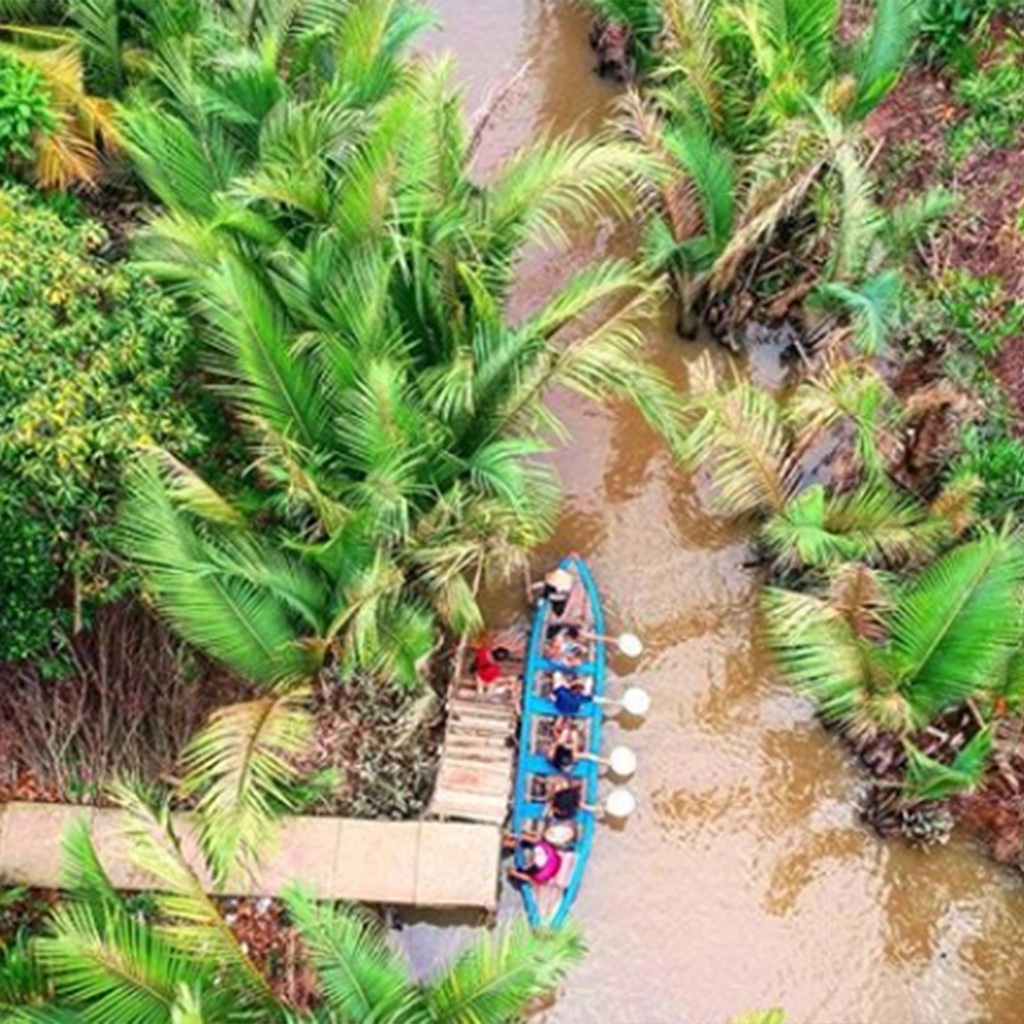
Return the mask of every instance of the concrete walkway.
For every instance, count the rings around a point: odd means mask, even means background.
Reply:
[[[292,817],[285,821],[275,847],[264,856],[265,867],[252,878],[229,881],[224,895],[275,895],[294,881],[313,891],[319,898],[401,905],[495,909],[497,905],[501,835],[494,825],[435,822],[385,822],[330,818]],[[152,881],[129,864],[120,833],[122,811],[29,803],[0,804],[0,885],[26,885],[42,888],[61,887],[61,836],[75,819],[84,817],[89,824],[99,855],[114,885],[125,890],[153,889]],[[187,817],[179,814],[174,822],[189,861],[195,866],[201,862]]]

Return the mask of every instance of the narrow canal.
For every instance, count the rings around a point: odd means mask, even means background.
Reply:
[[[936,1024],[1021,1021],[1024,1002],[1024,882],[990,864],[966,841],[927,854],[877,840],[856,821],[857,776],[800,702],[773,679],[756,644],[755,585],[744,569],[745,534],[707,514],[697,484],[679,469],[632,409],[597,410],[561,403],[572,441],[555,456],[567,499],[557,538],[538,557],[538,565],[571,548],[591,561],[612,617],[642,634],[648,648],[638,668],[615,666],[654,694],[655,708],[643,728],[620,738],[637,751],[641,765],[633,785],[640,808],[623,833],[600,832],[576,915],[584,927],[591,954],[543,1019],[548,1024],[722,1024],[747,1009],[785,1006],[790,1024]],[[490,124],[480,170],[545,130],[596,132],[609,115],[617,90],[593,76],[585,14],[561,0],[433,0],[445,24],[429,47],[452,52],[471,111],[525,66],[517,83]],[[522,267],[522,308],[591,253],[631,245],[630,230],[600,224],[567,255],[538,254]],[[670,313],[651,334],[655,357],[683,390],[700,345],[677,338]],[[419,959],[444,954],[456,940],[451,933],[421,925],[407,930],[408,943]],[[775,351],[755,349],[746,370],[768,386],[780,379]]]

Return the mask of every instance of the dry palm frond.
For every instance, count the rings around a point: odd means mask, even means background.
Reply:
[[[31,67],[41,75],[50,92],[57,125],[54,130],[35,139],[36,157],[33,173],[38,184],[45,188],[66,188],[76,184],[94,185],[100,176],[103,151],[115,150],[119,142],[112,104],[103,99],[89,95],[86,90],[83,64],[80,53],[71,45],[50,49],[34,49],[0,42],[0,51]]]
[[[867,361],[858,359],[847,359],[832,353],[815,374],[800,385],[786,408],[786,416],[798,437],[800,451],[805,452],[820,440],[823,435],[845,425],[852,427],[855,437],[854,452],[858,465],[875,474],[883,469],[883,453],[892,449],[900,410],[888,385]]]
[[[663,0],[664,28],[662,42],[663,64],[655,78],[664,81],[680,78],[681,83],[670,82],[664,88],[657,90],[659,97],[671,107],[678,89],[692,90],[699,98],[701,106],[711,117],[712,126],[721,127],[725,114],[721,92],[723,72],[717,51],[717,39],[715,31],[715,0]]]
[[[976,505],[977,499],[984,489],[984,484],[981,478],[972,472],[955,474],[943,487],[931,504],[932,515],[946,522],[953,536],[959,537],[977,522],[978,515]]]
[[[739,225],[725,249],[715,262],[710,277],[710,288],[713,293],[719,294],[731,285],[744,261],[775,232],[777,228],[799,208],[827,164],[827,157],[821,156],[787,182],[776,198],[761,210]]]
[[[886,637],[885,615],[893,609],[892,584],[890,578],[878,570],[859,563],[849,563],[837,567],[832,573],[829,581],[827,598],[830,605],[849,625],[854,634],[863,639],[878,643]]]

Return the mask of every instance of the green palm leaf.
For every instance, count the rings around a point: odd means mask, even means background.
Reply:
[[[957,755],[952,763],[948,765],[929,757],[911,743],[906,744],[908,763],[905,787],[906,796],[913,800],[941,800],[976,787],[982,782],[994,745],[993,727],[989,725],[979,731]]]
[[[863,117],[881,102],[897,82],[913,45],[919,24],[922,7],[916,0],[878,0],[869,30],[855,50],[853,61],[854,73],[857,79],[857,98],[850,115],[859,118]]]
[[[125,913],[113,913],[82,903],[67,903],[55,911],[52,920],[53,935],[37,941],[37,954],[60,998],[83,1007],[83,1019],[98,1024],[168,1024],[179,986],[196,976],[196,966],[152,929]]]
[[[725,512],[739,517],[764,509],[777,510],[783,507],[796,487],[798,468],[778,404],[772,396],[753,385],[743,381],[730,385],[719,385],[710,359],[705,355],[691,369],[691,390],[693,395],[687,406],[692,425],[684,443],[683,456],[693,465],[709,466],[716,490],[716,501]]]
[[[407,966],[391,949],[379,924],[364,909],[352,907],[339,910],[317,903],[297,889],[291,889],[283,897],[291,916],[302,937],[303,946],[316,969],[326,1000],[341,1024],[388,1024],[399,1021],[412,1004],[414,992]]]
[[[481,940],[460,956],[456,961],[427,991],[426,1000],[432,1024],[478,1024],[482,1021],[506,1022],[518,1019],[530,1002],[554,989],[570,968],[582,959],[585,948],[577,930],[571,925],[551,934],[539,935],[521,923]]]
[[[236,868],[252,868],[258,860],[260,850],[272,836],[277,819],[294,805],[294,786],[300,774],[295,761],[309,751],[315,727],[307,706],[308,690],[294,690],[281,695],[226,707],[214,713],[206,727],[190,741],[183,754],[184,778],[181,785],[182,796],[198,798],[199,836],[215,881],[222,885]]]
[[[893,648],[899,660],[900,675],[922,723],[956,702],[995,687],[1008,658],[1019,648],[1022,629],[1021,597],[1024,584],[1024,548],[1015,536],[990,535],[954,549],[920,575],[899,600],[892,618]]]
[[[313,575],[283,552],[276,552],[253,535],[218,540],[202,533],[174,503],[154,464],[142,462],[130,481],[129,499],[122,514],[122,535],[125,551],[147,571],[147,583],[157,605],[183,636],[249,678],[269,683],[308,678],[318,669],[319,659],[315,649],[301,644],[300,618],[315,618],[323,595]]]
[[[278,1020],[280,1008],[269,984],[224,920],[216,903],[207,893],[207,881],[183,854],[181,840],[175,831],[167,802],[159,803],[138,787],[120,784],[111,788],[111,797],[124,812],[121,828],[132,864],[152,880],[160,915],[159,942],[170,945],[179,957],[186,956],[201,964],[213,964],[218,980],[217,991],[223,999],[241,1011],[252,1011],[254,1015],[270,1024]],[[195,965],[181,981],[186,983],[196,979]]]

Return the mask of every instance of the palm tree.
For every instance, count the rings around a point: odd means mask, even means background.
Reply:
[[[852,441],[851,470],[879,490],[888,460],[899,449],[895,437],[902,414],[888,386],[877,372],[863,360],[833,357],[784,401],[740,378],[722,379],[706,354],[694,364],[690,374],[690,395],[683,414],[689,430],[681,447],[682,457],[692,465],[708,468],[716,486],[716,499],[722,511],[732,516],[782,512],[817,468],[813,462],[815,449]],[[796,513],[809,511],[809,497]]]
[[[879,0],[871,24],[850,47],[839,43],[839,0],[726,0],[665,0],[659,64],[646,100],[634,96],[628,101],[625,122],[649,154],[648,192],[658,215],[652,222],[649,250],[654,263],[672,270],[687,305],[702,291],[717,295],[732,287],[740,267],[784,225],[809,208],[831,207],[836,213],[821,235],[832,240],[826,275],[841,281],[856,275],[864,249],[880,218],[864,162],[861,122],[896,83],[915,34],[917,15],[914,0]],[[809,203],[819,193],[831,197],[831,203]]]
[[[955,547],[906,584],[861,587],[857,592],[858,608],[840,608],[828,597],[771,589],[765,594],[769,637],[785,674],[797,689],[813,699],[823,715],[862,737],[886,730],[905,736],[919,729],[949,708],[970,698],[992,698],[1002,690],[1012,661],[1021,648],[1024,573],[1024,547],[1018,537],[1007,533],[986,535]]]
[[[156,884],[149,913],[140,914],[113,888],[83,824],[69,832],[63,844],[69,895],[53,912],[47,932],[30,945],[29,967],[0,987],[0,1009],[10,1024],[66,1024],[73,1021],[102,1021],[106,1024],[394,1024],[500,1024],[518,1019],[529,1002],[550,991],[583,955],[583,944],[573,928],[542,937],[518,925],[477,942],[433,981],[414,980],[404,959],[391,948],[378,921],[360,909],[321,904],[295,886],[282,897],[301,944],[303,964],[316,973],[316,1005],[307,1011],[288,1005],[225,921],[217,902],[205,894],[202,880],[185,859],[165,806],[151,804],[140,792],[122,787],[117,795],[126,813],[125,832],[132,862]]]
[[[336,678],[360,673],[405,686],[417,686],[442,634],[477,630],[481,622],[476,596],[485,574],[511,574],[554,523],[558,489],[543,454],[562,429],[545,402],[552,388],[567,389],[592,400],[631,397],[666,434],[676,431],[677,400],[661,375],[643,362],[643,324],[660,297],[660,286],[632,264],[610,259],[580,270],[538,309],[512,324],[505,311],[518,260],[527,244],[561,242],[569,228],[628,201],[636,156],[622,141],[544,139],[516,154],[482,187],[470,175],[475,149],[445,67],[407,59],[404,45],[424,23],[423,8],[406,0],[364,0],[324,6],[309,0],[292,21],[274,20],[275,5],[207,5],[207,21],[185,41],[173,37],[153,55],[151,76],[122,117],[128,148],[144,180],[165,204],[139,243],[142,256],[192,305],[208,342],[210,371],[252,459],[249,474],[216,487],[166,452],[150,452],[135,472],[123,518],[124,548],[141,570],[149,597],[184,638],[268,690],[267,698],[221,716],[188,759],[189,789],[216,805],[238,809],[233,827],[210,829],[207,836],[242,837],[287,794],[285,764],[310,734],[302,688],[326,666]],[[260,750],[269,762],[264,772],[248,759]],[[214,861],[231,861],[230,842]]]

